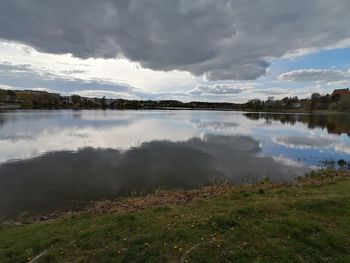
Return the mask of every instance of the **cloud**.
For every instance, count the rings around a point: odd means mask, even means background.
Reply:
[[[300,137],[292,136],[288,136],[284,137],[279,137],[274,139],[274,142],[283,146],[292,148],[301,149],[317,148],[316,149],[331,147],[336,141],[331,139],[323,138]]]
[[[77,0],[73,1],[65,0],[58,1],[48,0],[2,0],[0,4],[0,38],[30,45],[41,51],[58,54],[69,53],[81,58],[99,57],[104,58],[126,57],[144,67],[163,71],[176,70],[188,71],[196,75],[203,75],[209,80],[220,80],[224,79],[243,80],[255,79],[266,74],[271,59],[297,53],[303,54],[324,48],[337,48],[349,45],[350,2],[346,0],[326,0],[306,1],[272,0],[258,1],[224,0],[214,1],[204,0],[196,1],[174,0],[170,1],[158,0],[137,1],[133,0]]]
[[[47,75],[54,75],[57,77],[69,79],[83,79],[86,81],[92,81],[101,80],[117,84],[124,83],[145,91],[160,92],[170,92],[182,91],[196,86],[203,79],[192,76],[189,72],[181,71],[155,71],[143,68],[136,63],[126,59],[93,59],[83,60],[66,54],[62,55],[44,53],[36,51],[30,46],[11,42],[0,42],[0,64],[13,65],[13,66],[28,65],[32,71]]]
[[[230,84],[225,84],[205,85],[199,85],[195,88],[192,90],[188,91],[188,94],[193,95],[234,95],[239,94],[247,90],[252,89],[259,84],[255,83],[232,83]]]
[[[293,163],[284,163],[271,157],[261,156],[261,149],[257,140],[247,136],[229,136],[207,135],[202,139],[192,138],[185,141],[174,142],[168,141],[152,141],[123,151],[115,149],[94,149],[90,148],[80,149],[76,152],[64,151],[52,152],[27,160],[8,162],[0,166],[1,181],[0,188],[0,218],[16,216],[24,211],[30,211],[34,208],[44,211],[61,208],[66,209],[72,207],[72,201],[78,202],[106,198],[113,198],[132,192],[147,192],[159,188],[190,188],[200,185],[205,185],[213,181],[229,181],[239,184],[256,182],[267,176],[273,181],[282,182],[288,182],[305,173],[308,169],[304,167],[297,166]],[[49,169],[51,174],[46,174]]]
[[[290,93],[290,91],[286,89],[276,88],[267,88],[263,89],[255,90],[256,93],[258,93],[262,94],[266,96],[272,96],[281,95],[285,95]]]
[[[114,83],[97,79],[86,80],[77,78],[60,76],[36,69],[26,64],[18,65],[7,62],[5,63],[0,63],[0,87],[15,89],[20,89],[43,90],[51,92],[57,92],[63,94],[79,94],[83,96],[93,97],[97,96],[101,97],[103,96],[115,98],[116,97],[130,98],[134,99],[136,98],[145,97],[147,94],[125,83]]]
[[[298,69],[300,70],[296,70],[284,73],[280,75],[279,76],[280,81],[281,80],[293,82],[309,82],[313,81],[320,82],[322,81],[327,82],[337,82],[346,80],[350,80],[350,73],[346,71],[340,70],[326,69],[328,70],[322,69]]]
[[[225,131],[233,131],[239,127],[241,126],[239,124],[235,122],[215,121],[208,121],[194,120],[191,122],[195,125],[196,129],[199,129],[207,131],[220,131],[218,132]]]
[[[72,91],[71,94],[75,94],[79,95],[83,97],[97,97],[101,98],[103,97],[110,98],[114,98],[133,99],[140,99],[140,97],[139,97],[131,91],[127,92],[119,91],[97,90],[90,90],[86,89],[88,90],[80,90]]]
[[[272,139],[275,143],[285,147],[297,149],[316,149],[320,150],[325,149],[330,149],[332,148],[337,152],[348,154],[350,153],[350,147],[342,142],[337,140],[333,138],[315,137],[316,138],[310,137],[285,136],[287,137],[279,137]]]

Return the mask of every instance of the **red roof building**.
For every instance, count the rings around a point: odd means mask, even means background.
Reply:
[[[347,89],[337,89],[333,91],[332,96],[332,97],[337,98],[338,98],[345,95],[350,95],[350,91],[348,87]]]

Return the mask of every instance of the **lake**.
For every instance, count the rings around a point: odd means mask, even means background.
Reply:
[[[59,110],[43,111],[19,111],[0,111],[0,218],[5,219],[27,214],[73,209],[91,200],[107,199],[125,195],[146,193],[155,189],[186,189],[215,182],[230,181],[237,184],[257,182],[265,176],[276,182],[288,182],[312,169],[324,166],[325,162],[342,160],[350,161],[350,115],[342,114],[281,114],[216,111],[166,111],[132,111],[92,110],[70,111]]]

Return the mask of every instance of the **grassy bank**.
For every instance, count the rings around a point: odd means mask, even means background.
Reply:
[[[324,171],[303,179],[292,185],[278,185],[265,182],[252,186],[235,187],[230,185],[208,187],[194,191],[158,193],[144,198],[124,200],[112,202],[101,202],[91,206],[87,212],[64,216],[50,221],[16,226],[2,226],[0,230],[0,262],[24,262],[32,260],[36,255],[42,255],[34,262],[350,262],[350,172],[334,172]]]

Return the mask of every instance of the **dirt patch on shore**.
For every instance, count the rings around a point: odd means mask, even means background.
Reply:
[[[213,185],[194,190],[170,191],[160,191],[141,197],[136,197],[124,198],[113,200],[104,200],[90,203],[87,208],[87,212],[93,214],[117,213],[124,212],[132,212],[158,206],[173,205],[184,205],[194,201],[232,192],[244,192],[248,190],[252,191],[255,190],[277,188],[286,186],[282,184],[274,184],[267,181],[263,181],[255,185],[246,185],[236,186],[230,183],[226,183],[218,185]]]
[[[169,191],[160,191],[147,195],[139,197],[121,198],[114,200],[105,200],[90,202],[85,211],[88,213],[96,215],[110,213],[114,213],[133,212],[142,210],[153,207],[169,205],[184,205],[192,202],[198,200],[234,192],[255,192],[293,186],[314,185],[318,185],[333,181],[337,178],[346,177],[350,177],[350,171],[321,170],[319,171],[312,172],[307,176],[298,178],[297,180],[289,184],[273,183],[267,179],[264,179],[260,182],[256,184],[238,185],[234,185],[228,182],[217,185],[212,185],[193,190]]]

